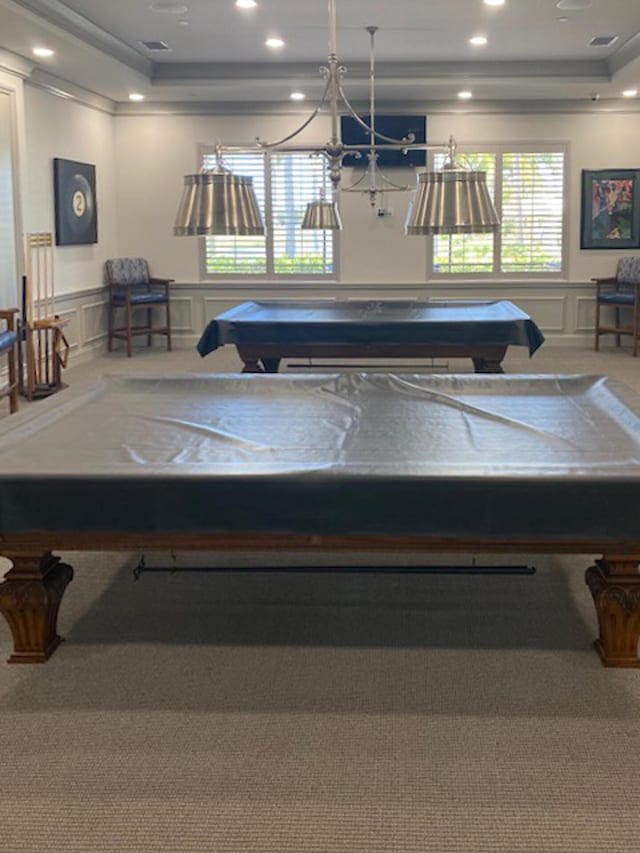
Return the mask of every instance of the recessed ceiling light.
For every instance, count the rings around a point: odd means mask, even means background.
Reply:
[[[295,91],[290,93],[290,99],[296,101],[302,101],[306,98],[305,94],[299,91]]]
[[[636,97],[638,93],[638,90],[634,88],[630,88],[622,91],[622,95],[627,98]]]
[[[162,14],[182,15],[188,12],[188,6],[174,2],[164,2],[163,0],[159,0],[159,2],[150,3],[149,9],[155,12]]]
[[[484,0],[485,5],[492,6],[500,6],[504,5],[505,1],[506,0]]]
[[[561,23],[565,23],[569,21],[569,18],[566,16],[559,16],[556,20]]]
[[[477,46],[483,46],[487,44],[487,37],[480,35],[476,35],[469,39],[470,44]]]
[[[51,49],[43,47],[35,47],[32,51],[35,56],[42,58],[48,58],[54,55],[54,51]]]
[[[139,102],[139,101],[143,101],[145,98],[144,94],[138,93],[130,93],[128,97],[130,101]]]
[[[471,91],[469,90],[463,90],[459,92],[458,93],[458,98],[465,100],[471,99],[473,96]]]
[[[249,9],[256,8],[257,4],[256,0],[236,0],[235,6],[242,9]]]
[[[557,8],[564,10],[582,10],[588,8],[592,5],[592,0],[560,0],[557,3]]]
[[[190,26],[190,21],[187,19],[181,19],[177,21],[180,26],[186,27]]]
[[[280,48],[284,46],[285,42],[281,38],[275,37],[266,38],[265,45],[271,48]]]

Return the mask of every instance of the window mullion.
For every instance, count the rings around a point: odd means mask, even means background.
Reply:
[[[266,272],[268,276],[273,276],[275,268],[274,259],[273,209],[272,200],[272,157],[269,152],[265,152],[264,156],[265,180],[265,217],[266,239],[265,245],[266,257]]]
[[[503,186],[503,152],[497,152],[495,156],[495,193],[494,204],[499,220],[502,221],[502,214],[503,206],[502,202]],[[493,275],[500,275],[502,272],[502,231],[499,227],[494,235],[493,250]]]

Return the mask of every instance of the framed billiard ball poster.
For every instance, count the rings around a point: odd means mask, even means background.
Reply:
[[[56,245],[72,245],[97,243],[97,211],[95,169],[94,165],[58,158],[54,158],[54,194]]]

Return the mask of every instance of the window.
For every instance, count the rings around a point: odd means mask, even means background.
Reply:
[[[433,273],[446,275],[485,276],[512,278],[516,275],[557,277],[563,270],[565,152],[559,145],[545,151],[542,145],[533,150],[475,152],[466,154],[462,157],[474,169],[487,171],[487,185],[501,220],[499,234],[476,234],[438,235],[433,238]],[[445,154],[434,156],[434,168],[442,168]]]
[[[334,265],[335,239],[332,231],[301,230],[300,225],[308,202],[315,200],[321,187],[330,196],[325,158],[301,153],[269,152],[224,155],[224,165],[236,174],[251,176],[265,224],[266,232],[265,236],[211,236],[205,238],[204,257],[205,277],[258,276],[262,278],[284,278],[288,276],[334,278]],[[215,152],[205,152],[202,159],[205,167],[215,167]]]

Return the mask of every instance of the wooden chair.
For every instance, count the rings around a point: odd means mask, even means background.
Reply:
[[[114,338],[126,341],[127,356],[132,357],[132,338],[136,335],[147,335],[147,346],[151,346],[153,335],[164,335],[167,339],[167,350],[171,350],[171,334],[169,286],[175,280],[154,277],[150,276],[148,264],[144,258],[115,258],[105,261],[106,273],[109,290],[108,351],[112,351]],[[136,309],[144,309],[146,313],[146,323],[134,325],[133,316]],[[154,326],[154,308],[164,308],[164,323]],[[123,316],[121,324],[116,326],[116,314],[119,310]]]
[[[17,307],[6,310],[0,310],[0,321],[4,321],[6,328],[0,328],[0,356],[7,356],[8,384],[0,389],[0,397],[9,396],[10,413],[16,412],[18,408],[18,388],[17,365],[18,334],[15,324],[15,316],[18,312]]]
[[[637,358],[638,348],[640,309],[640,256],[626,256],[619,259],[615,277],[592,279],[596,284],[595,350],[599,351],[599,339],[602,334],[616,334],[616,347],[621,346],[621,335],[630,335],[632,339],[632,355]],[[615,325],[603,324],[601,320],[601,306],[609,306],[615,309]],[[626,312],[628,323],[623,323],[622,310]]]

